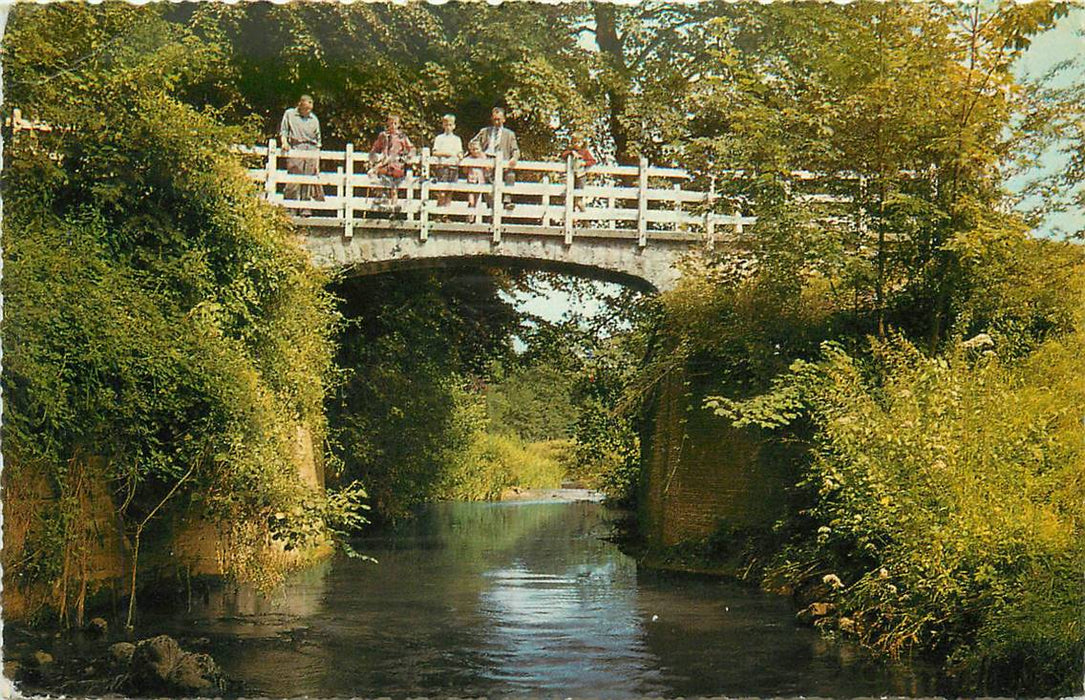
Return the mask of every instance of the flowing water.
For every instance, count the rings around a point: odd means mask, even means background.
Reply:
[[[651,695],[867,696],[924,694],[928,689],[919,674],[905,667],[879,665],[851,647],[827,643],[813,630],[796,626],[789,601],[726,581],[644,571],[606,539],[614,515],[597,503],[444,503],[427,508],[405,527],[361,541],[358,546],[379,560],[379,565],[339,556],[296,576],[268,600],[244,589],[232,589],[194,603],[190,610],[141,617],[143,628],[199,641],[231,676],[243,682],[246,695],[287,696],[471,696],[512,694],[542,696],[621,697]]]

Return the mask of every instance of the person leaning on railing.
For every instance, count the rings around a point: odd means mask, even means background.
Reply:
[[[484,154],[491,158],[495,158],[499,153],[502,157],[504,170],[504,182],[507,187],[514,187],[516,179],[514,169],[520,154],[516,135],[512,130],[504,127],[505,119],[505,111],[500,107],[494,107],[491,113],[491,127],[484,128],[471,140],[477,143]],[[493,170],[487,170],[487,183],[493,183]],[[505,209],[511,209],[513,205],[510,197],[504,204]]]
[[[472,166],[466,168],[466,175],[467,183],[477,185],[486,183],[487,179],[487,169],[478,165]],[[473,140],[468,145],[468,157],[474,160],[480,160],[485,157],[478,142]],[[468,204],[470,209],[476,209],[481,199],[479,193],[475,192],[468,193]]]
[[[389,204],[394,208],[397,204],[398,190],[406,176],[406,161],[414,157],[415,149],[408,137],[401,131],[399,115],[390,114],[387,119],[387,129],[379,134],[370,151],[370,175],[378,177],[383,187],[389,190]]]
[[[457,182],[459,175],[459,162],[464,156],[462,140],[455,134],[456,118],[454,114],[445,114],[442,118],[442,126],[443,132],[435,137],[431,154],[437,159],[438,165],[433,169],[436,183],[449,184]],[[437,201],[438,206],[448,206],[452,199],[452,192],[446,191],[439,191]]]
[[[283,116],[280,128],[282,155],[296,154],[286,158],[286,166],[288,174],[319,175],[319,153],[321,149],[320,121],[312,110],[314,100],[308,95],[301,95],[297,107],[287,109]],[[324,201],[323,186],[318,184],[286,183],[284,197],[289,200],[307,200]],[[302,209],[300,216],[309,216],[313,213],[308,209]]]
[[[583,135],[575,134],[571,138],[570,147],[561,154],[562,160],[573,157],[573,166],[574,186],[575,190],[581,190],[585,187],[587,170],[597,162],[590,150],[585,145]],[[584,211],[583,197],[577,196],[574,200],[576,209],[580,211]]]

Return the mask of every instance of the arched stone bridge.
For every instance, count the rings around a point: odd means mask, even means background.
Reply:
[[[387,198],[390,193],[369,172],[368,153],[355,153],[350,143],[344,150],[304,153],[320,162],[317,175],[290,174],[274,139],[265,146],[237,150],[262,159],[262,167],[248,170],[251,177],[262,184],[267,200],[286,208],[303,232],[306,246],[319,266],[350,266],[362,275],[397,269],[454,265],[468,262],[516,265],[563,271],[658,291],[671,289],[681,275],[675,263],[692,251],[712,247],[718,239],[756,221],[751,217],[720,215],[708,210],[715,193],[690,189],[691,176],[684,170],[650,166],[643,158],[639,166],[592,166],[583,187],[577,187],[572,162],[520,161],[515,165],[516,184],[506,185],[502,176],[505,164],[489,159],[465,159],[457,163],[462,177],[455,183],[438,183],[430,177],[432,169],[448,164],[425,149],[410,164],[410,170],[399,188],[394,209]],[[286,198],[286,185],[315,185],[324,191],[323,202]],[[470,184],[463,175],[469,167],[494,171],[490,184]]]
[[[672,288],[681,276],[677,264],[686,255],[722,244],[734,246],[754,217],[717,214],[714,187],[697,190],[688,172],[652,166],[642,160],[638,166],[593,166],[579,188],[571,162],[518,161],[515,186],[505,187],[502,162],[466,159],[455,165],[494,170],[489,184],[435,183],[429,175],[435,166],[445,165],[425,151],[411,163],[411,171],[397,191],[396,209],[383,202],[388,193],[368,174],[368,154],[355,154],[350,144],[345,150],[312,153],[320,164],[317,175],[287,174],[282,156],[273,140],[266,147],[238,149],[263,164],[248,171],[269,201],[288,209],[317,265],[350,268],[358,274],[374,274],[398,269],[458,265],[468,262],[549,269],[615,281],[656,292]],[[762,526],[775,520],[784,482],[780,469],[790,458],[765,451],[756,437],[712,420],[690,391],[692,377],[683,370],[664,376],[645,405],[641,443],[646,467],[640,507],[651,545],[667,545],[712,534],[721,520],[741,526]],[[826,178],[848,181],[861,193],[864,180],[855,174],[821,175],[799,171],[790,174],[794,198],[807,204],[830,204],[829,216],[852,215],[862,228],[863,216],[845,187],[830,187],[845,194],[816,193]],[[323,202],[286,198],[285,185],[316,185],[324,191]]]

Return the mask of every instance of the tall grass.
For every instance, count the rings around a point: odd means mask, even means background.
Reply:
[[[563,464],[565,454],[570,447],[567,440],[554,440],[538,442],[527,442],[515,435],[477,432],[469,448],[446,472],[438,489],[438,497],[447,500],[495,500],[507,488],[559,488],[565,472]]]

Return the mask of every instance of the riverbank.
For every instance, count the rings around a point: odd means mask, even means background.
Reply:
[[[144,696],[210,697],[239,694],[245,689],[225,675],[207,650],[211,643],[210,638],[191,635],[141,637],[123,633],[112,633],[107,622],[101,618],[94,618],[85,630],[54,632],[9,625],[5,627],[4,676],[22,695],[59,694],[78,697],[107,695]]]
[[[642,549],[638,558],[638,565],[650,570],[667,574],[714,578],[736,583],[764,593],[776,595],[788,599],[797,625],[816,628],[830,637],[857,641],[855,622],[840,613],[833,601],[840,581],[835,575],[811,574],[799,579],[787,580],[777,574],[766,572],[763,562],[772,555],[767,551],[760,551],[755,555],[748,552],[743,554],[714,551],[719,545],[710,539],[662,549]]]
[[[623,541],[623,550],[636,557],[639,566],[662,575],[708,578],[740,584],[750,589],[787,600],[795,625],[815,629],[824,639],[839,643],[851,643],[885,663],[904,662],[938,670],[938,684],[934,692],[948,696],[1030,696],[1061,697],[1081,693],[1081,677],[1071,669],[1080,663],[1080,642],[1075,656],[1064,648],[1046,647],[1025,636],[1000,657],[980,665],[967,646],[950,647],[935,643],[892,652],[871,643],[869,628],[877,622],[878,609],[857,609],[852,590],[854,574],[841,569],[835,572],[823,567],[801,566],[782,559],[774,546],[752,535],[747,541],[737,538],[708,538],[667,548],[650,548],[638,541]],[[887,569],[881,569],[880,581],[889,588]]]
[[[503,501],[550,502],[570,503],[581,502],[603,503],[605,496],[602,492],[584,488],[526,488],[512,487],[502,491],[498,500]]]

